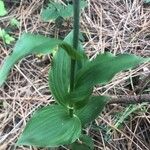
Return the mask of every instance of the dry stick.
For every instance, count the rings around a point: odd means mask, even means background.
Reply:
[[[121,95],[116,97],[117,96],[110,96],[111,100],[107,103],[110,104],[116,104],[114,103],[118,104],[122,103],[123,104],[136,104],[146,102],[150,103],[150,94],[141,94],[143,95],[138,95],[134,96],[136,95],[129,96],[125,95]]]
[[[150,103],[150,94],[141,94],[143,95],[139,95],[133,96],[134,95],[130,96],[124,95],[114,96],[110,96],[110,102],[109,100],[108,104],[122,104],[120,103],[125,104],[136,104],[146,102]],[[43,98],[39,97],[21,97],[17,98],[18,97],[14,98],[11,98],[16,100],[31,101],[42,101]],[[8,100],[12,100],[11,99],[10,97],[0,97],[0,101]],[[46,102],[49,97],[45,97],[43,101]]]

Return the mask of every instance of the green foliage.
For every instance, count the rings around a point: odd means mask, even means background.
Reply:
[[[54,147],[64,145],[71,145],[73,150],[79,149],[86,150],[93,150],[93,143],[91,139],[85,135],[81,135],[81,126],[83,127],[95,119],[100,113],[103,109],[107,102],[109,98],[105,96],[92,96],[93,87],[98,84],[106,84],[111,81],[115,74],[121,71],[133,68],[140,64],[145,62],[150,61],[150,57],[145,59],[134,55],[124,54],[116,56],[110,53],[99,54],[93,61],[89,61],[83,49],[81,42],[79,41],[79,45],[76,46],[77,50],[73,46],[74,41],[79,40],[72,37],[76,34],[70,32],[63,41],[61,40],[28,33],[24,33],[17,42],[14,48],[12,53],[7,57],[0,69],[0,87],[4,83],[8,75],[10,70],[14,65],[17,62],[28,55],[33,54],[39,55],[40,54],[53,54],[54,60],[53,58],[52,66],[49,72],[49,83],[52,94],[55,98],[57,103],[43,108],[39,110],[33,115],[29,121],[17,143],[19,145],[28,145],[40,147]],[[51,8],[50,18],[55,19],[59,16],[66,18],[72,14],[73,9],[70,3],[65,7],[61,5],[56,5],[56,3],[51,3],[49,7]],[[72,67],[74,72],[75,77],[73,79],[71,74]],[[72,59],[75,63],[75,67],[71,66]],[[70,83],[74,83],[72,89],[70,89]],[[74,80],[74,82],[71,81],[70,78]],[[78,31],[77,29],[73,31]]]
[[[142,63],[147,60],[134,55],[125,54],[121,54],[117,56],[114,55],[110,53],[105,53],[97,56],[94,60],[90,61],[85,64],[85,67],[81,68],[76,75],[75,85],[75,89],[73,92],[69,93],[68,97],[70,97],[72,101],[76,102],[81,106],[85,104],[84,100],[87,101],[87,98],[91,95],[93,86],[99,84],[105,84],[109,82],[114,76],[117,73],[123,70],[126,70],[138,65],[138,64]]]
[[[69,90],[70,80],[69,81],[70,75],[70,68],[71,60],[70,58],[65,51],[62,51],[61,48],[54,54],[54,58],[52,63],[52,67],[49,72],[49,85],[53,95],[57,101],[59,103],[64,105],[68,105],[70,100],[67,96],[69,94]],[[72,45],[73,39],[73,33],[72,31],[65,37],[64,42],[65,42],[71,45]],[[80,60],[78,60],[78,64],[77,69],[79,69],[83,65],[86,60],[87,62],[87,58]],[[83,53],[84,56],[85,54],[82,46],[80,42],[79,48],[80,52]]]
[[[80,121],[76,116],[70,117],[67,111],[64,107],[57,105],[52,105],[43,108],[39,110],[33,115],[31,120],[28,123],[22,135],[19,140],[18,139],[17,145],[30,145],[40,147],[54,147],[62,145],[64,145],[72,143],[78,138],[80,137],[81,131],[81,125]]]
[[[119,113],[115,114],[114,119],[115,117],[114,121],[114,125],[113,125],[114,127],[120,129],[118,128],[122,128],[125,122],[128,121],[128,118],[133,116],[133,112],[134,113],[139,110],[141,110],[145,107],[143,106],[146,106],[146,103],[142,103],[144,104],[136,105],[136,104],[134,105],[132,104],[128,106],[128,107],[123,110],[121,111],[123,112],[117,112]],[[111,139],[112,135],[112,132],[114,128],[109,127],[109,128],[106,133],[106,137],[105,138],[107,141]]]
[[[59,17],[61,17],[65,19],[69,18],[73,16],[73,5],[71,4],[64,5],[60,3],[56,2],[50,2],[48,5],[48,7],[42,10],[41,17],[44,21],[54,21]],[[85,8],[87,5],[86,1],[84,0],[82,0],[81,3],[81,9]]]
[[[45,37],[41,35],[35,35],[28,33],[24,33],[17,42],[11,55],[7,57],[3,65],[0,70],[0,86],[3,84],[7,77],[10,70],[14,65],[17,62],[24,57],[31,54],[49,54],[53,52],[55,47],[58,47],[58,45],[62,46],[71,57],[75,59],[79,59],[82,57],[84,57],[83,54],[76,51],[69,45],[66,43],[60,40],[52,38]]]
[[[4,3],[2,0],[0,0],[0,16],[3,16],[7,14],[7,12],[5,8]]]
[[[52,66],[49,72],[49,86],[52,92],[53,96],[54,96],[58,103],[65,105],[67,104],[66,94],[69,92],[68,90],[70,82],[69,78],[70,76],[70,68],[71,60],[70,58],[65,51],[59,50],[54,54],[53,63],[52,61]],[[66,41],[69,45],[68,38],[70,38],[70,34],[63,40]]]
[[[132,68],[132,67],[144,62],[145,60],[142,58],[138,57],[134,55],[128,54],[121,54],[117,56],[114,55],[110,53],[99,54],[93,61],[87,63],[83,69],[81,69],[77,75],[76,80],[76,87],[84,86],[87,87],[93,86],[97,84],[105,84],[109,82],[114,76],[117,73],[123,70],[129,69]],[[93,77],[94,76],[93,80],[89,80]],[[102,67],[99,67],[100,66]]]
[[[12,44],[10,43],[16,40],[11,36],[3,29],[0,28],[0,38],[7,44]]]

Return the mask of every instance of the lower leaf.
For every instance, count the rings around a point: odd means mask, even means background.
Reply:
[[[43,108],[36,112],[28,123],[23,132],[17,143],[17,145],[27,145],[41,147],[56,147],[62,145],[67,145],[72,143],[77,139],[79,138],[81,131],[81,123],[79,119],[76,116],[70,117],[67,110],[63,107],[58,105],[52,105]]]

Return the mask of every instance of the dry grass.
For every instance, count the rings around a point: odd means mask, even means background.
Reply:
[[[146,57],[150,56],[150,5],[145,5],[142,0],[88,0],[88,8],[82,13],[81,28],[82,32],[85,33],[86,41],[84,42],[84,46],[89,57],[92,59],[99,53],[106,51],[110,51],[113,53],[131,53]],[[46,64],[39,66],[38,59],[34,56],[29,56],[18,63],[12,71],[6,84],[3,88],[0,89],[0,150],[10,150],[15,149],[14,145],[32,112],[39,107],[50,104],[53,100],[48,89],[48,80],[47,75],[50,65]],[[102,150],[150,150],[150,121],[149,104],[146,105],[134,105],[138,108],[124,120],[119,129],[115,125],[115,119],[116,115],[125,110],[128,106],[114,105],[107,106],[104,112],[96,121],[95,125],[91,124],[90,128],[87,129],[88,134],[92,136],[95,142],[95,149]],[[44,0],[27,0],[15,3],[10,0],[6,0],[9,8],[9,14],[5,17],[0,18],[0,25],[3,29],[9,27],[9,20],[12,18],[16,18],[22,23],[19,29],[12,30],[12,35],[17,38],[24,32],[29,32],[40,33],[44,35],[57,37],[59,35],[63,35],[67,33],[68,26],[64,25],[63,30],[57,29],[53,23],[45,23],[41,21],[39,13],[43,5]],[[140,66],[136,69],[128,72],[119,74],[115,79],[107,85],[102,87],[95,87],[95,93],[118,95],[117,94],[133,95],[137,94],[136,90],[139,84],[133,81],[133,77],[137,77],[138,81],[150,74],[150,67],[148,63]],[[5,45],[3,41],[0,41],[0,65],[6,56],[11,52],[12,46]],[[32,149],[36,150],[36,148],[17,147],[16,150],[28,150]],[[110,134],[110,138],[108,140],[107,137]],[[108,135],[107,131],[111,131]],[[69,27],[71,30],[71,23]]]

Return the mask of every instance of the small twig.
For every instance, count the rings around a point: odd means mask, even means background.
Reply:
[[[114,103],[118,104],[122,103],[123,104],[136,104],[146,102],[150,103],[150,94],[141,94],[143,95],[139,95],[133,96],[134,95],[130,96],[125,95],[115,96],[111,96],[111,100],[107,103],[110,104],[114,104]]]
[[[150,94],[141,94],[143,95],[130,96],[124,95],[114,96],[110,96],[111,99],[110,100],[108,103],[109,104],[122,104],[120,103],[125,104],[136,104],[146,102],[150,103]],[[49,100],[49,96],[45,96],[44,98],[40,97],[21,97],[17,98],[17,97],[12,98],[14,100],[30,101],[42,101],[46,102],[47,100],[48,98]],[[10,100],[12,99],[9,97],[0,97],[0,101],[6,100]]]

